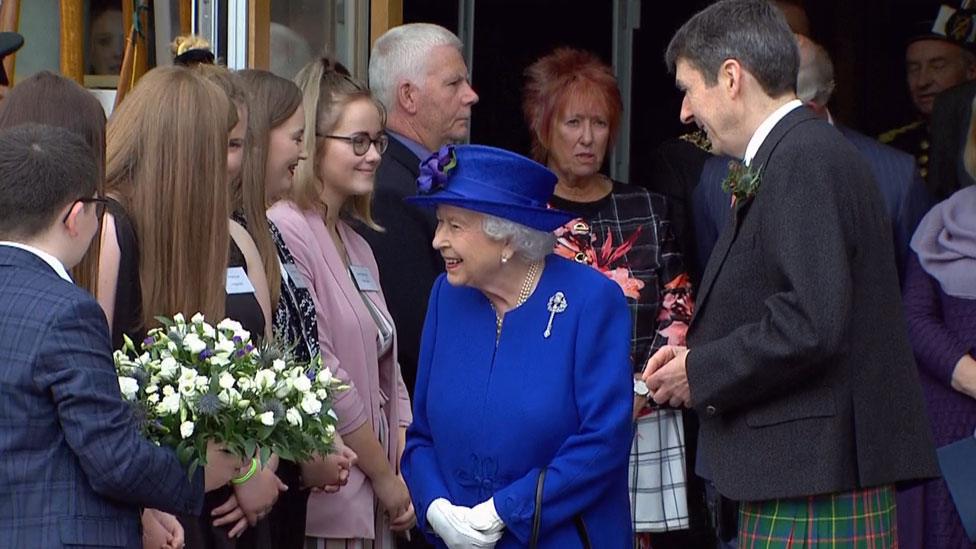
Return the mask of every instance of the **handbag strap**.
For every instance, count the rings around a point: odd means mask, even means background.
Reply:
[[[537,549],[540,530],[543,498],[543,491],[546,472],[546,468],[543,468],[540,472],[536,485],[535,504],[531,535],[529,542],[529,549]],[[582,544],[583,549],[590,549],[592,548],[586,527],[581,515],[576,515],[573,520],[576,529]]]

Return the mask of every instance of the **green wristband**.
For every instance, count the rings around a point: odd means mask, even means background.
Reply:
[[[258,467],[258,460],[255,458],[253,458],[249,470],[243,476],[236,478],[231,481],[234,485],[238,485],[243,484],[253,477],[257,471]]]

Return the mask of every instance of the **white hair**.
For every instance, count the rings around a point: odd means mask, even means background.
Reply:
[[[536,261],[543,258],[554,250],[556,239],[554,233],[537,230],[507,219],[500,218],[489,214],[484,214],[484,220],[482,226],[484,233],[491,239],[496,241],[509,240],[515,252],[530,261]]]
[[[806,41],[800,43],[800,54],[801,60],[798,72],[796,92],[799,99],[807,103],[813,103],[819,106],[825,106],[829,101],[835,88],[834,69],[830,56],[823,47],[808,39],[803,39]]]
[[[427,59],[434,48],[441,46],[451,46],[460,51],[463,47],[458,37],[448,30],[438,25],[426,23],[412,23],[398,26],[389,30],[377,39],[371,51],[368,69],[369,86],[378,99],[391,114],[396,107],[396,89],[399,82],[405,80],[421,85],[427,73]]]

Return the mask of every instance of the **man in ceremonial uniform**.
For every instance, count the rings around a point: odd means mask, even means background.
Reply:
[[[906,49],[906,72],[910,95],[917,112],[917,119],[908,124],[881,134],[878,140],[909,153],[915,157],[922,177],[927,179],[930,163],[931,146],[929,120],[932,114],[935,98],[940,92],[976,78],[976,55],[972,50],[976,36],[976,24],[971,0],[965,0],[958,10],[945,5],[941,6],[935,21],[920,23],[919,28],[910,39]]]

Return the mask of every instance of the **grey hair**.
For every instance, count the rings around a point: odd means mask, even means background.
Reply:
[[[458,37],[448,30],[438,25],[426,23],[412,23],[398,26],[389,30],[377,39],[371,51],[368,70],[369,86],[388,112],[393,112],[396,105],[396,89],[399,82],[405,79],[420,85],[426,76],[428,58],[432,49],[441,46],[451,46],[461,52],[462,44]]]
[[[824,48],[812,41],[807,40],[805,45],[801,49],[801,62],[797,80],[797,94],[800,99],[807,103],[811,102],[821,107],[828,103],[835,88],[834,69],[830,56]]]
[[[496,241],[509,240],[516,253],[531,261],[538,261],[553,252],[556,240],[554,233],[539,230],[528,227],[513,221],[487,214],[484,214],[482,229],[489,238]]]
[[[716,85],[719,70],[726,60],[735,59],[755,77],[767,95],[774,98],[795,90],[799,61],[798,47],[782,12],[765,0],[721,0],[696,14],[675,33],[666,50],[665,61],[669,71],[674,74],[677,60],[686,61],[699,71],[708,87]]]

